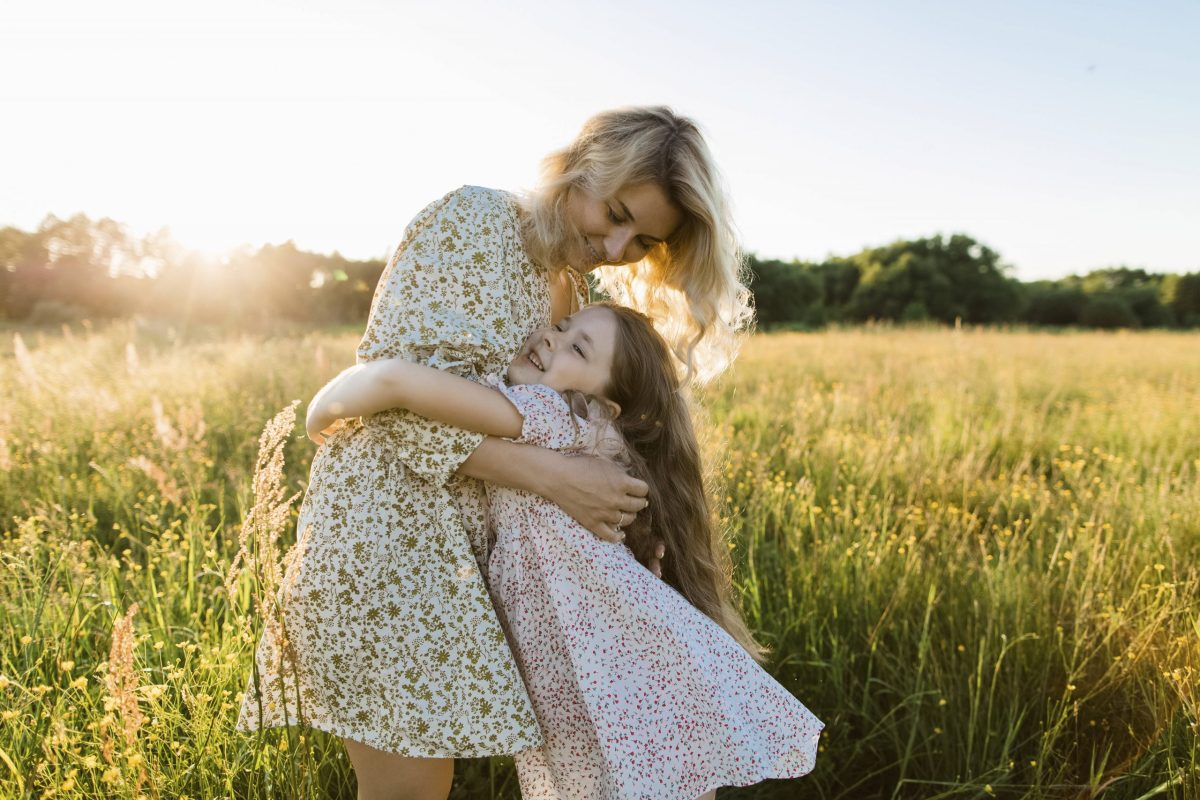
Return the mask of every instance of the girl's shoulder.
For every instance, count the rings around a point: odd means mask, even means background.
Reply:
[[[559,450],[576,450],[585,431],[586,421],[576,417],[566,399],[553,388],[540,384],[521,384],[509,385],[497,375],[485,376],[484,383],[501,392],[517,409],[523,418],[521,435],[516,441]]]
[[[597,455],[625,465],[629,460],[627,446],[604,404],[598,400],[576,392],[570,392],[565,396],[554,389],[542,384],[519,384],[510,386],[498,376],[485,377],[485,382],[503,393],[517,408],[523,417],[522,434],[520,441],[562,451]]]

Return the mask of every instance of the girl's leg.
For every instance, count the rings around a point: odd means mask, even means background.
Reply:
[[[343,738],[343,742],[350,758],[358,783],[358,800],[446,800],[452,783],[454,762],[452,758],[414,758],[378,750],[356,741]]]
[[[708,792],[701,796],[698,800],[715,800],[716,791],[715,789]]]

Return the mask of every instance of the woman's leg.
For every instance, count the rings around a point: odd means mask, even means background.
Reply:
[[[454,762],[452,758],[413,758],[378,750],[356,741],[343,738],[343,742],[346,748],[358,782],[358,800],[446,800],[452,783]]]

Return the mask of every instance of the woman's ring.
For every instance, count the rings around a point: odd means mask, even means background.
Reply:
[[[625,512],[621,511],[619,521],[616,527],[619,530],[624,524],[624,518]]]

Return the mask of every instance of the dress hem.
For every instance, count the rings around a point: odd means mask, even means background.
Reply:
[[[523,746],[515,745],[518,749],[505,749],[501,751],[493,751],[489,749],[471,749],[452,752],[445,750],[433,752],[416,748],[411,748],[405,751],[397,750],[393,744],[384,741],[382,737],[359,731],[354,731],[350,727],[322,721],[290,722],[274,722],[251,726],[239,722],[235,727],[237,731],[245,733],[254,733],[265,729],[291,727],[300,727],[309,728],[343,739],[349,739],[381,751],[412,758],[480,758],[496,756],[512,756],[541,747],[545,740],[540,737],[534,743]]]

